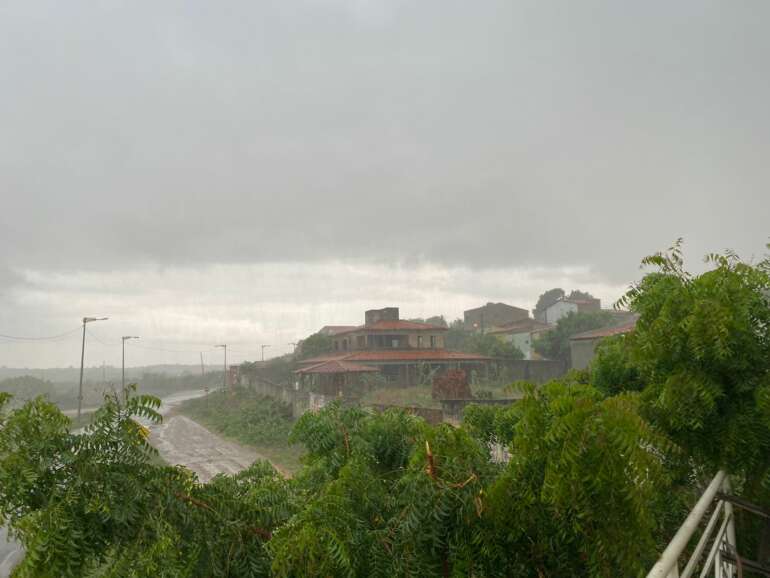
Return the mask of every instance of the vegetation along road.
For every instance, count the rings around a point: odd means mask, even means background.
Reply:
[[[196,473],[202,482],[207,482],[218,473],[233,474],[245,469],[261,456],[249,449],[223,439],[187,417],[173,414],[173,410],[184,401],[204,396],[204,390],[192,390],[177,393],[163,398],[159,411],[165,418],[161,424],[148,425],[150,432],[150,441],[158,450],[162,458],[170,464],[185,466]],[[18,544],[13,541],[8,541],[6,528],[0,527],[0,578],[6,578],[15,564],[19,562],[23,554]]]

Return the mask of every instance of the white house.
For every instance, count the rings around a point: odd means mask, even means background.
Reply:
[[[533,343],[542,333],[552,330],[553,326],[530,318],[501,327],[490,330],[489,333],[506,342],[514,344],[524,355],[524,359],[529,360],[533,359]]]
[[[556,323],[571,312],[575,313],[582,312],[591,312],[600,311],[601,307],[601,303],[599,299],[574,299],[562,298],[546,308],[544,318],[545,322],[552,325]]]

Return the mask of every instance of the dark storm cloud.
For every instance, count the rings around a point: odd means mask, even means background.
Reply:
[[[12,268],[118,269],[142,264],[191,265],[222,262],[315,261],[327,258],[378,261],[423,261],[475,267],[587,265],[613,279],[628,279],[641,257],[683,235],[695,255],[728,246],[744,251],[760,251],[768,233],[770,168],[765,158],[770,142],[770,82],[766,70],[770,41],[765,29],[770,7],[766,2],[447,2],[314,1],[298,2],[5,2],[0,9],[0,188],[0,257]]]

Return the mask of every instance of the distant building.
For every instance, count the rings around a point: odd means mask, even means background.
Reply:
[[[413,385],[420,382],[421,372],[438,372],[452,368],[460,368],[469,371],[485,367],[490,358],[478,355],[449,351],[444,348],[444,335],[448,328],[428,324],[401,320],[398,307],[365,311],[365,324],[333,335],[333,351],[328,354],[300,361],[302,368],[295,371],[302,385],[327,395],[349,395],[361,390],[362,375],[379,373],[387,380],[399,385]]]
[[[570,313],[597,312],[601,310],[601,301],[598,299],[576,299],[562,298],[546,308],[544,314],[543,322],[550,324],[556,324],[559,320]]]
[[[528,318],[529,314],[528,310],[520,308],[503,303],[494,303],[490,302],[485,305],[477,308],[468,310],[464,312],[464,326],[466,330],[475,331],[486,332],[491,329],[505,326]]]
[[[554,326],[532,319],[525,319],[502,327],[490,330],[488,333],[494,335],[503,341],[514,344],[524,355],[524,360],[530,360],[536,357],[533,347],[534,342],[543,334],[553,329]]]
[[[626,321],[624,324],[587,331],[575,335],[570,338],[570,346],[571,366],[575,369],[583,369],[587,368],[595,356],[596,348],[599,343],[605,338],[613,336],[626,334],[632,332],[636,325],[636,316],[629,321]]]

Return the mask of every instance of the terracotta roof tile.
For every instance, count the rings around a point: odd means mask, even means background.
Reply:
[[[378,372],[379,368],[349,362],[344,360],[331,360],[312,365],[308,367],[296,370],[294,373],[301,374],[321,374],[344,373],[353,373]]]
[[[350,362],[391,362],[446,361],[487,361],[492,359],[481,355],[437,349],[416,349],[412,350],[368,350],[340,352],[301,361],[305,364],[317,364],[335,360]]]
[[[526,319],[498,327],[487,332],[491,334],[510,334],[529,332],[554,329],[554,325],[544,323],[534,319]]]

